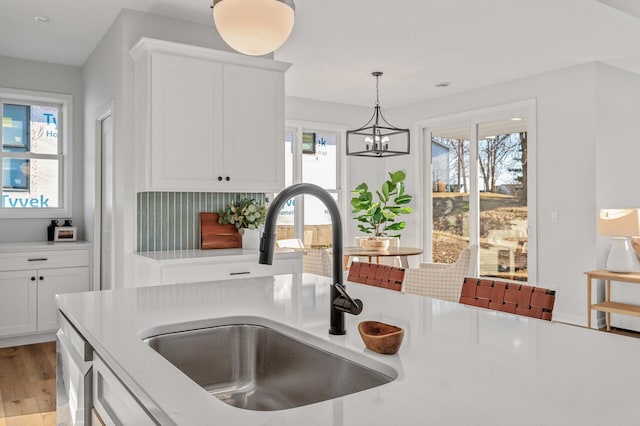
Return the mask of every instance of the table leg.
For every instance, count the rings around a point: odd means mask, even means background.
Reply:
[[[591,290],[592,280],[590,275],[587,275],[587,328],[591,328]]]
[[[605,300],[606,302],[610,302],[611,285],[611,281],[606,279],[605,284]],[[607,311],[606,316],[606,327],[607,331],[611,331],[611,313]]]
[[[400,261],[402,269],[403,268],[409,268],[408,257],[406,256],[400,256]]]
[[[349,266],[349,264],[350,256],[345,255],[344,257],[343,255],[343,269],[344,271],[348,270]]]

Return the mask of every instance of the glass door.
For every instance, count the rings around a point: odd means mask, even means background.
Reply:
[[[477,125],[478,147],[479,220],[480,262],[480,276],[528,282],[528,233],[527,164],[527,120],[521,118],[517,120],[506,120],[481,123]]]
[[[456,263],[462,250],[470,244],[479,245],[479,255],[477,260],[479,276],[526,282],[535,281],[535,178],[533,174],[535,157],[535,128],[529,129],[535,121],[533,102],[525,102],[512,109],[508,108],[488,113],[484,111],[430,121],[423,126],[423,140],[425,144],[424,183],[425,197],[430,199],[431,211],[425,211],[425,254],[428,261],[440,263]]]
[[[431,133],[431,176],[432,234],[431,249],[433,262],[442,263],[454,263],[459,257],[461,251],[470,244],[470,201],[469,197],[470,189],[470,134],[468,126],[442,129]]]

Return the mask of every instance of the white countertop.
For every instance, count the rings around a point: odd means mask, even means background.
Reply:
[[[329,279],[304,274],[226,281],[73,294],[58,296],[58,304],[95,349],[163,424],[196,425],[321,425],[344,426],[377,425],[621,425],[638,423],[637,403],[640,398],[640,340],[557,323],[551,323],[353,283],[346,285],[350,295],[364,300],[364,311],[359,317],[346,315],[347,336],[329,336]],[[399,372],[399,377],[391,383],[343,397],[298,408],[276,411],[250,411],[232,407],[211,396],[142,342],[140,338],[149,336],[152,328],[174,323],[222,318],[237,316],[263,317],[316,336],[328,345],[335,345],[385,363]],[[365,350],[356,326],[362,320],[378,320],[405,328],[405,339],[398,354],[389,357]]]
[[[24,242],[4,243],[0,243],[0,253],[20,251],[36,251],[59,250],[74,249],[92,247],[92,243],[84,241],[68,242],[57,242],[40,241],[36,242]]]
[[[235,262],[245,261],[257,261],[259,254],[259,250],[255,249],[250,249],[235,248],[231,249],[217,249],[203,250],[199,249],[183,250],[161,251],[141,252],[135,253],[139,256],[150,259],[158,263],[163,264],[183,263],[187,261],[192,263],[221,262],[231,259]],[[293,258],[300,257],[303,253],[290,249],[280,249],[276,248],[274,253],[280,258],[285,258],[289,257]]]

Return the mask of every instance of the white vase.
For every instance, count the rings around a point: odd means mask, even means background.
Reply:
[[[260,238],[261,232],[257,229],[253,230],[245,229],[242,238],[242,248],[245,249],[255,249],[255,250],[259,249],[260,243]]]

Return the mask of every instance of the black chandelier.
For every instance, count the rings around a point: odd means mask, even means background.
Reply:
[[[376,79],[376,101],[373,116],[363,127],[353,130],[346,131],[346,139],[347,155],[355,156],[378,157],[384,157],[410,154],[410,136],[409,129],[403,129],[397,128],[388,123],[382,114],[379,102],[379,77],[384,74],[380,71],[371,72]]]

